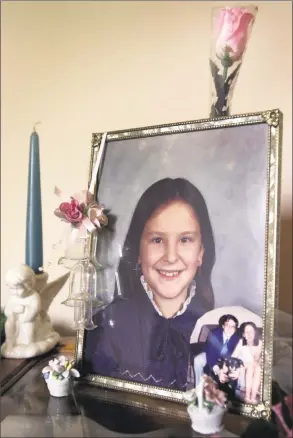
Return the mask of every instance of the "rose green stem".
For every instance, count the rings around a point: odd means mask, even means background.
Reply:
[[[223,70],[223,87],[225,83],[225,82],[227,78],[228,71],[228,67],[225,67],[224,65]]]

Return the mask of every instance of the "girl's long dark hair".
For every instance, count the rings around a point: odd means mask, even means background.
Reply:
[[[124,244],[122,257],[119,264],[118,271],[122,293],[125,298],[130,298],[134,294],[138,294],[141,287],[139,279],[141,273],[139,272],[137,263],[139,255],[140,243],[141,238],[145,225],[148,220],[157,209],[173,201],[180,200],[184,201],[192,207],[199,222],[200,227],[202,244],[204,249],[203,261],[195,276],[197,295],[204,303],[206,311],[210,310],[214,308],[214,296],[211,281],[211,275],[215,260],[215,247],[213,233],[208,211],[204,198],[198,189],[188,181],[182,178],[170,179],[172,178],[166,178],[156,182],[145,191],[139,200],[133,214],[132,218]]]

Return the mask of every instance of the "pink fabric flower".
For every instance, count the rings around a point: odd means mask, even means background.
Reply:
[[[60,204],[58,209],[56,211],[55,209],[55,214],[65,220],[71,223],[78,223],[82,221],[83,216],[84,204],[80,204],[77,200],[73,199],[72,199],[70,203],[68,202],[64,202]]]
[[[243,7],[226,7],[220,9],[215,18],[214,23],[214,34],[216,55],[221,59],[229,52],[229,57],[232,63],[236,61],[240,60],[245,50],[249,35],[250,26],[254,20],[254,15],[245,8]]]
[[[97,228],[108,225],[108,218],[104,211],[104,206],[94,200],[94,195],[87,190],[83,190],[70,197],[70,202],[62,202],[54,212],[55,215],[63,220],[63,221],[71,223],[73,226],[82,227],[89,233],[93,232]],[[62,197],[62,191],[56,187],[55,187],[54,191],[57,196]]]

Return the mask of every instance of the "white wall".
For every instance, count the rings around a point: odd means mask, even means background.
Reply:
[[[26,202],[29,138],[34,122],[41,120],[38,130],[40,137],[44,243],[44,260],[53,264],[47,269],[52,280],[63,271],[55,265],[57,256],[51,246],[58,241],[65,226],[52,214],[59,201],[53,193],[54,185],[71,192],[86,187],[90,155],[91,134],[94,132],[208,117],[210,102],[210,75],[208,66],[211,7],[225,2],[159,1],[142,2],[68,1],[3,1],[2,5],[1,76],[2,105],[1,136],[2,149],[1,170],[1,306],[5,305],[8,295],[5,285],[5,272],[17,263],[24,262]],[[284,112],[283,176],[282,181],[282,215],[285,222],[291,221],[292,211],[292,41],[292,4],[288,1],[261,2],[254,28],[235,91],[232,106],[232,113],[250,112],[278,107]],[[292,287],[292,275],[289,266],[292,249],[285,235],[282,245],[284,257],[282,264],[284,282],[281,299],[283,308],[288,308]],[[55,324],[69,325],[72,319],[72,310],[60,305],[67,295],[66,285],[51,305],[50,314]]]

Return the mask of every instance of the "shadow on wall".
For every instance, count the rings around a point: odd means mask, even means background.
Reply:
[[[292,217],[281,217],[280,244],[280,256],[279,279],[279,289],[278,308],[283,311],[292,314]]]
[[[72,328],[67,325],[58,324],[54,324],[54,330],[55,330],[63,337],[75,337],[76,335],[76,330]],[[73,316],[72,318],[72,323],[73,321]]]

